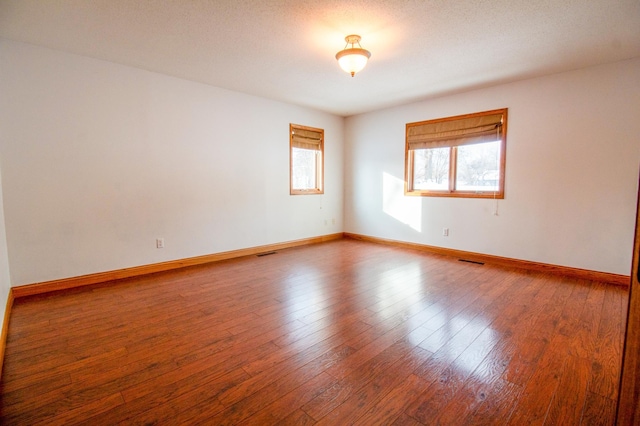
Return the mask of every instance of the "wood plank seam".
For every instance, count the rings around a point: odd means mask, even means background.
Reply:
[[[528,416],[561,424],[603,424],[614,418],[617,375],[609,373],[619,370],[626,288],[503,267],[462,263],[455,258],[346,239],[281,251],[276,256],[250,257],[126,280],[116,285],[95,286],[14,301],[12,308],[0,394],[0,424],[70,423],[99,424],[185,423],[248,424],[283,423],[295,418],[320,425],[406,422],[490,424],[527,422]],[[612,364],[601,374],[592,374],[594,355],[601,350],[600,364]],[[576,367],[565,368],[571,355]],[[590,337],[580,335],[583,325]]]

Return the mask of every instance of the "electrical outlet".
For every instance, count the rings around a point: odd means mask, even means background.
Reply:
[[[160,249],[163,248],[164,248],[164,238],[157,238],[156,241],[156,248]]]
[[[332,218],[332,225],[335,225],[336,221],[335,222],[335,218]]]
[[[445,236],[449,236],[449,228],[442,228],[442,235]]]

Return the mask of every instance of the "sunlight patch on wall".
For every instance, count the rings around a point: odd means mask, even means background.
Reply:
[[[383,211],[390,216],[402,223],[407,225],[418,232],[421,232],[422,216],[421,210],[422,206],[420,197],[409,197],[404,195],[404,181],[393,176],[383,171]]]

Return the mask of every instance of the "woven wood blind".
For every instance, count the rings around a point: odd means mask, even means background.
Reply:
[[[407,141],[409,150],[457,146],[496,141],[501,139],[501,135],[503,118],[503,114],[499,114],[484,115],[448,120],[429,121],[425,122],[407,124]]]
[[[311,150],[315,150],[317,151],[321,150],[323,136],[322,132],[313,130],[296,128],[294,127],[292,130],[291,141],[291,145],[296,148]]]

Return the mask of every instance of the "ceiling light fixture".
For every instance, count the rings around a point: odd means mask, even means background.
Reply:
[[[350,35],[345,37],[346,44],[344,49],[337,53],[336,56],[340,66],[343,70],[351,74],[352,77],[364,68],[371,54],[368,50],[362,48],[360,44],[361,37],[358,35]],[[359,47],[354,47],[356,43]],[[347,46],[351,45],[351,47]]]

